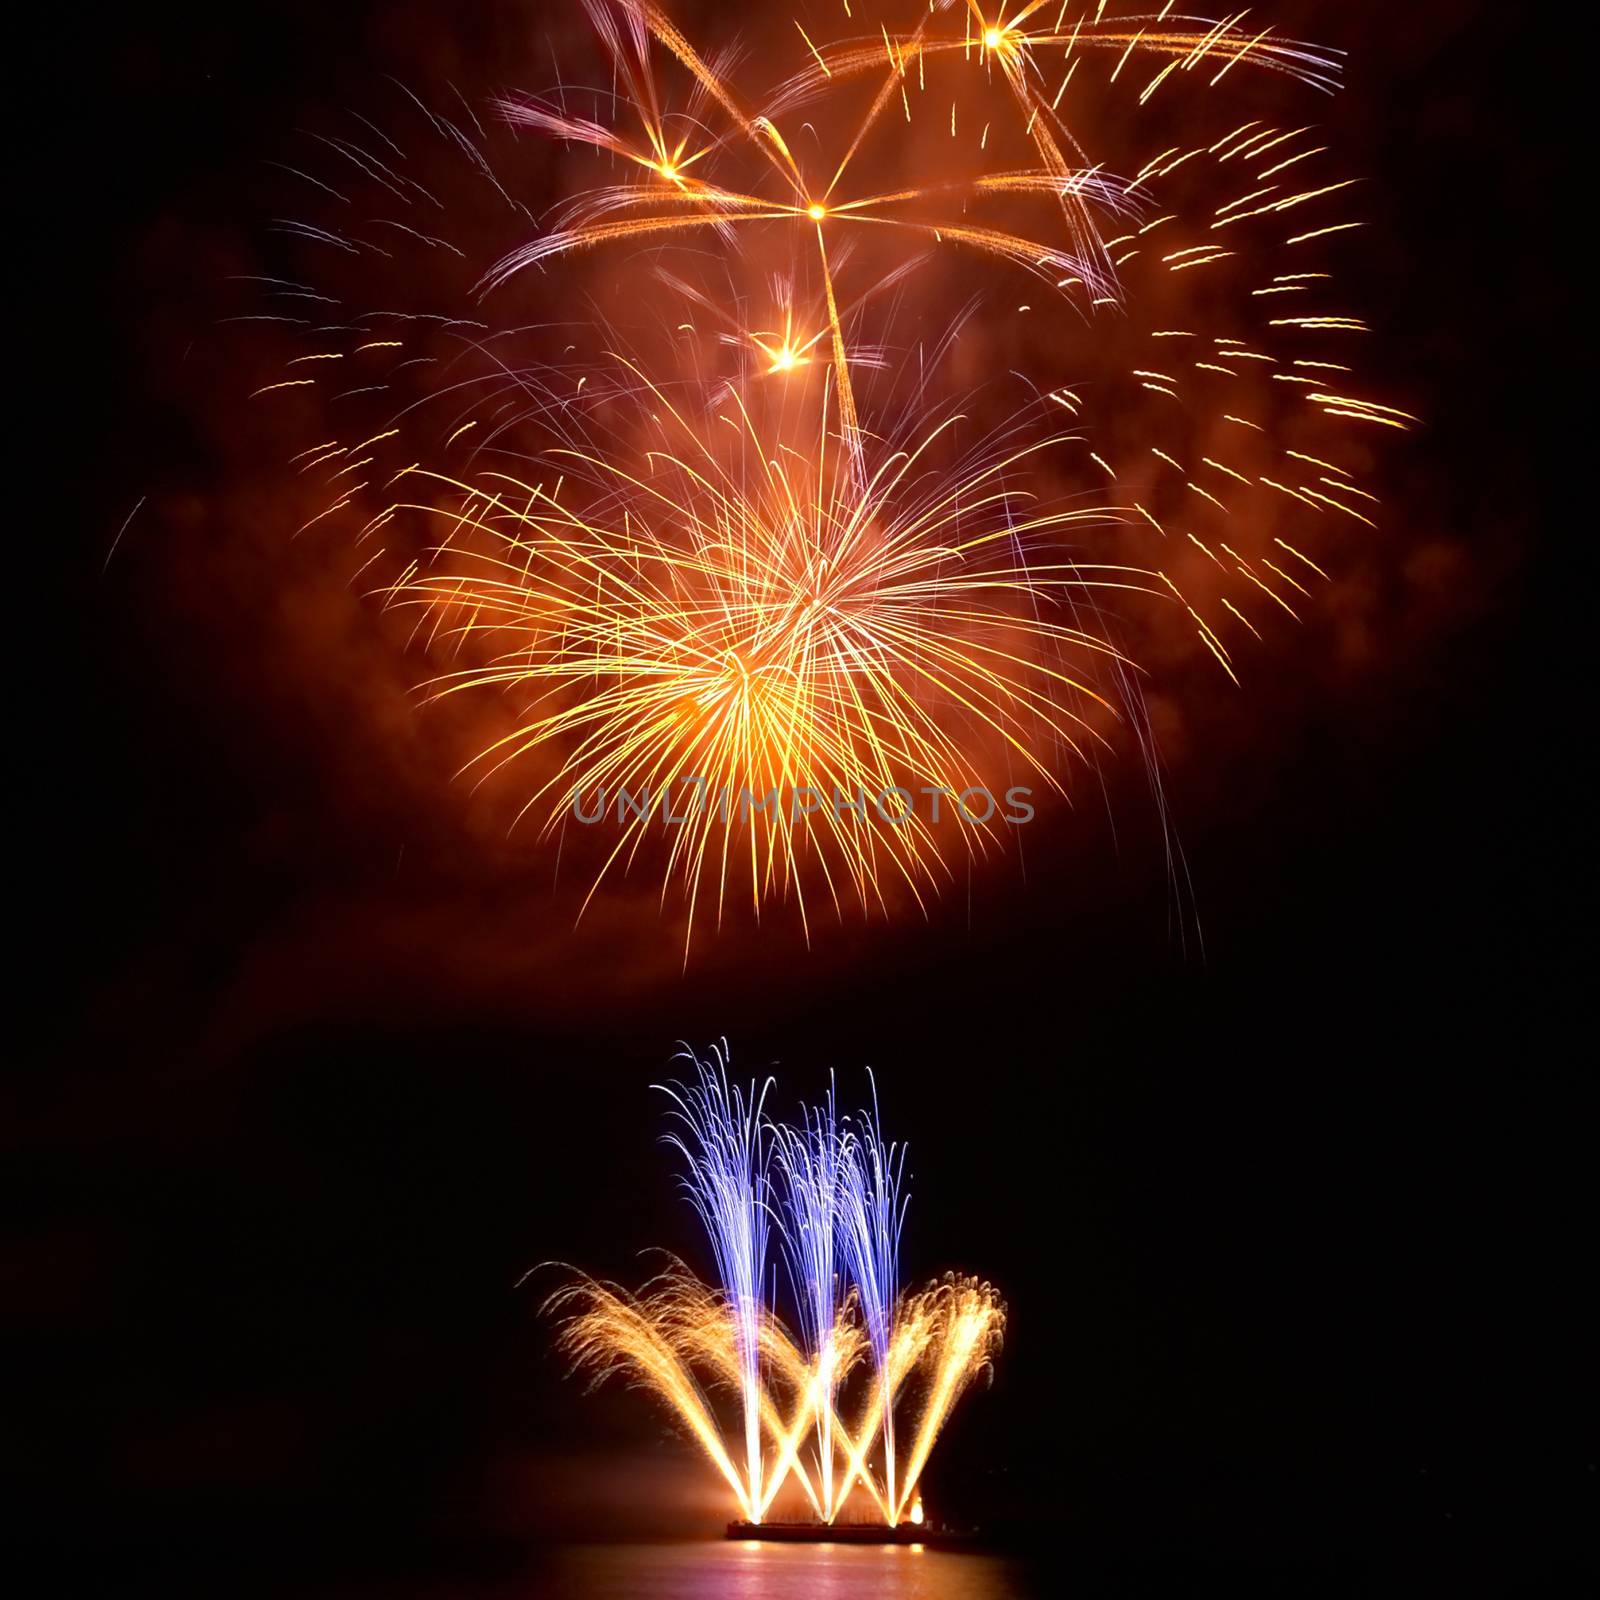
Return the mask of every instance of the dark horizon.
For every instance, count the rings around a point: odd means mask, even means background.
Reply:
[[[716,1531],[713,1480],[648,1399],[566,1380],[525,1271],[551,1259],[631,1282],[650,1246],[710,1268],[659,1143],[658,1082],[676,1046],[728,1038],[739,1077],[776,1072],[781,1111],[837,1073],[845,1101],[874,1069],[887,1129],[911,1144],[907,1280],[961,1268],[1000,1286],[1011,1318],[993,1382],[964,1399],[927,1471],[929,1505],[1105,1587],[1210,1574],[1321,1593],[1503,1575],[1529,1586],[1591,1579],[1600,1451],[1592,1402],[1592,1114],[1575,679],[1573,464],[1535,424],[1577,358],[1551,309],[1561,275],[1485,238],[1547,249],[1560,175],[1533,162],[1540,84],[1507,74],[1501,13],[1464,3],[1354,20],[1330,5],[1277,6],[1300,33],[1352,49],[1352,84],[1331,113],[1385,227],[1359,294],[1426,423],[1384,457],[1398,556],[1358,615],[1314,622],[1262,661],[1258,701],[1195,711],[1166,792],[1189,874],[1168,869],[1148,792],[1125,771],[1086,785],[1022,858],[953,887],[925,918],[738,931],[682,959],[675,928],[620,902],[573,931],[529,860],[423,759],[444,747],[386,723],[393,703],[338,669],[364,660],[355,601],[295,612],[323,576],[302,549],[268,564],[274,501],[219,450],[182,372],[221,358],[171,347],[202,281],[234,271],[249,223],[235,189],[313,109],[387,72],[519,76],[495,55],[526,21],[508,4],[453,22],[418,6],[292,4],[217,11],[179,4],[100,22],[72,47],[74,102],[44,149],[47,317],[45,528],[53,591],[40,742],[21,751],[46,816],[23,861],[40,891],[24,922],[45,1047],[19,1073],[6,1135],[21,1202],[9,1231],[32,1409],[10,1490],[37,1535],[105,1549],[127,1576],[340,1589],[484,1570],[508,1583],[553,1540]],[[124,518],[145,493],[178,512],[171,526]],[[673,7],[714,32],[727,7]],[[306,615],[320,656],[284,645]]]

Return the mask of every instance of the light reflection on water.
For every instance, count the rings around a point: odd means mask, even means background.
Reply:
[[[898,1546],[795,1545],[728,1541],[703,1543],[575,1546],[562,1551],[540,1592],[562,1600],[835,1600],[866,1596],[880,1600],[1036,1600],[1041,1593],[1024,1566],[999,1556]]]

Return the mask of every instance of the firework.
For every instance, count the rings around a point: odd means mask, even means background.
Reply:
[[[912,1360],[897,1348],[900,1242],[909,1195],[902,1193],[905,1149],[881,1138],[874,1084],[872,1110],[859,1113],[841,1141],[839,1191],[839,1234],[856,1292],[876,1372],[884,1461],[885,1488],[891,1523],[896,1520],[899,1504],[896,1491],[894,1397]]]
[[[951,1275],[922,1294],[915,1312],[933,1323],[925,1348],[932,1356],[927,1361],[927,1394],[910,1436],[911,1446],[897,1498],[891,1497],[893,1523],[905,1517],[935,1441],[957,1400],[977,1377],[989,1369],[1003,1333],[1006,1311],[993,1287],[974,1278]]]
[[[620,1374],[663,1401],[723,1477],[747,1520],[758,1517],[751,1478],[740,1471],[723,1440],[714,1412],[686,1356],[693,1329],[709,1319],[720,1335],[731,1323],[720,1305],[685,1270],[670,1270],[637,1294],[584,1277],[560,1289],[545,1302],[545,1310],[563,1320],[561,1342],[577,1370],[586,1370],[596,1385],[612,1374]],[[731,1339],[727,1341],[728,1358],[736,1369],[741,1365],[738,1352]]]
[[[990,1368],[1004,1332],[1005,1309],[993,1287],[975,1278],[951,1274],[914,1293],[898,1286],[904,1147],[881,1139],[874,1086],[872,1111],[844,1120],[835,1115],[833,1092],[791,1126],[762,1119],[766,1087],[729,1085],[725,1044],[700,1057],[688,1052],[692,1081],[669,1088],[677,1128],[667,1138],[686,1163],[685,1183],[712,1246],[720,1287],[710,1288],[676,1258],[636,1293],[580,1275],[549,1296],[545,1308],[560,1321],[560,1347],[592,1383],[622,1377],[662,1402],[730,1490],[744,1522],[763,1522],[786,1482],[793,1478],[817,1522],[832,1523],[844,1513],[895,1526],[907,1515],[934,1443],[963,1391]],[[800,1339],[793,1338],[761,1288],[767,1205],[779,1218]],[[731,1446],[718,1417],[718,1397],[734,1397],[741,1446]],[[897,1470],[894,1441],[897,1417],[910,1451]],[[768,1183],[768,1152],[782,1177],[780,1194]],[[814,1474],[804,1460],[806,1438],[814,1440]]]
[[[783,1179],[780,1231],[804,1349],[814,1375],[810,1404],[814,1413],[821,1508],[825,1519],[832,1518],[835,1502],[833,1476],[834,1452],[832,1424],[843,1356],[839,1347],[841,1159],[832,1080],[826,1098],[816,1109],[802,1105],[800,1125],[775,1127],[775,1158]]]
[[[931,463],[956,417],[875,465],[864,487],[843,465],[820,413],[805,452],[768,436],[741,403],[710,443],[655,384],[643,385],[660,428],[637,466],[612,452],[563,448],[551,462],[566,471],[563,492],[506,480],[480,488],[432,478],[455,497],[447,509],[410,502],[444,523],[442,541],[389,591],[391,604],[422,609],[433,646],[476,658],[433,680],[440,697],[497,685],[531,696],[529,714],[482,759],[501,766],[555,741],[569,753],[526,803],[544,806],[547,829],[615,806],[618,836],[600,875],[630,857],[667,810],[676,812],[668,871],[680,874],[691,918],[706,897],[720,919],[734,871],[742,869],[753,909],[775,888],[793,892],[806,918],[806,893],[794,868],[807,846],[837,910],[845,893],[869,907],[892,871],[917,895],[948,871],[935,822],[981,849],[1004,825],[981,799],[1003,761],[1055,786],[1054,746],[1080,754],[1098,736],[1092,712],[1113,710],[1095,675],[1118,651],[1076,620],[1072,599],[1099,589],[1155,587],[1154,573],[1070,559],[1057,541],[1108,514],[1101,507],[1036,507],[1014,475],[1060,435],[1001,434],[949,469]],[[916,793],[947,795],[942,809],[918,811]],[[732,853],[742,831],[743,867]]]
[[[953,241],[1059,284],[1083,284],[1099,295],[1111,286],[1085,242],[1098,240],[1096,206],[1116,215],[1130,210],[1123,185],[1095,170],[1016,171],[978,175],[972,181],[841,195],[840,185],[878,120],[905,65],[889,44],[890,80],[863,117],[831,175],[809,171],[771,117],[741,110],[732,89],[651,0],[583,0],[621,80],[634,86],[646,142],[637,148],[608,129],[534,98],[505,98],[499,108],[509,123],[617,153],[638,170],[632,181],[586,190],[566,206],[557,226],[511,251],[484,276],[483,288],[494,289],[531,266],[583,248],[709,230],[728,240],[740,226],[785,223],[813,242],[825,296],[843,438],[851,465],[861,472],[861,432],[828,240],[841,229],[884,227],[926,240]],[[656,39],[690,71],[697,96],[714,99],[730,120],[742,152],[758,158],[775,192],[759,194],[703,176],[711,161],[691,172],[689,167],[724,150],[721,139],[684,156],[684,140],[671,144],[648,68],[648,39]],[[984,193],[1049,195],[1058,199],[1075,225],[1070,249],[964,219],[964,200]]]
[[[1304,619],[1341,559],[1340,534],[1365,540],[1379,527],[1370,442],[1414,422],[1357,376],[1365,323],[1341,295],[1331,251],[1361,238],[1355,187],[1312,124],[1251,114],[1244,87],[1274,80],[1295,97],[1337,85],[1341,56],[1235,14],[1212,19],[1102,5],[886,6],[879,29],[839,43],[795,31],[796,69],[765,95],[735,82],[733,52],[700,51],[648,0],[586,0],[612,87],[501,95],[499,122],[578,146],[586,180],[536,223],[490,162],[494,129],[407,103],[460,170],[439,191],[479,195],[498,220],[475,256],[416,224],[436,193],[369,132],[324,141],[347,165],[339,184],[310,180],[346,210],[331,221],[285,223],[297,247],[389,288],[406,309],[365,310],[326,291],[315,271],[270,282],[275,320],[297,314],[316,342],[258,391],[265,406],[316,395],[340,422],[294,463],[328,497],[304,528],[357,514],[363,585],[415,625],[432,703],[497,702],[508,719],[462,771],[474,781],[516,767],[518,814],[569,849],[576,805],[612,804],[614,827],[578,840],[589,892],[646,860],[684,905],[685,960],[697,927],[784,901],[810,937],[815,909],[926,907],[964,861],[1005,847],[1008,826],[949,799],[1019,781],[1050,800],[1120,743],[1135,744],[1160,803],[1161,766],[1142,699],[1152,674],[1198,658],[1223,694],[1247,685],[1248,651]],[[575,301],[566,275],[593,249],[635,320]],[[421,310],[406,250],[456,272],[457,299]],[[1171,116],[1149,113],[1183,90],[1205,135],[1171,143]],[[893,790],[942,796],[943,821],[873,802]],[[527,326],[507,314],[542,282],[558,316]],[[943,306],[930,279],[960,254],[965,304]],[[397,215],[354,225],[356,181]],[[913,292],[936,330],[896,342]],[[665,791],[692,803],[663,829]]]
[[[725,1046],[713,1048],[704,1062],[689,1051],[683,1058],[694,1069],[691,1082],[659,1086],[673,1101],[672,1119],[680,1126],[665,1137],[683,1159],[686,1169],[682,1183],[710,1239],[733,1328],[744,1423],[748,1492],[752,1509],[762,1506],[761,1391],[762,1296],[769,1234],[768,1171],[769,1152],[761,1106],[769,1085],[729,1086]]]

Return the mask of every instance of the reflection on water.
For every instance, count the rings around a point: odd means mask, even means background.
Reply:
[[[559,1600],[816,1600],[868,1596],[883,1600],[1036,1600],[1041,1593],[1024,1566],[1002,1557],[968,1552],[941,1552],[910,1546],[785,1545],[751,1542],[574,1546],[561,1552],[540,1591]]]

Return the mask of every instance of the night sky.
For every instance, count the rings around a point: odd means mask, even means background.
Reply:
[[[271,494],[218,439],[224,377],[212,292],[247,249],[256,176],[308,115],[381,79],[546,84],[545,7],[495,4],[456,24],[439,5],[289,4],[149,7],[81,30],[23,136],[40,187],[17,323],[44,347],[42,433],[11,517],[24,583],[23,740],[14,764],[40,815],[14,843],[23,874],[24,1054],[4,1114],[11,1286],[26,1404],[8,1500],[34,1507],[33,1531],[114,1552],[125,1576],[251,1570],[293,1586],[438,1571],[509,1572],[556,1535],[715,1529],[724,1510],[647,1401],[566,1381],[523,1271],[550,1258],[633,1279],[645,1245],[700,1255],[690,1212],[675,1199],[651,1090],[677,1043],[728,1037],[741,1072],[775,1067],[784,1104],[874,1067],[890,1129],[911,1142],[907,1275],[971,1269],[1003,1287],[1012,1321],[993,1385],[967,1397],[928,1469],[929,1502],[1023,1544],[1047,1531],[1060,1560],[1088,1580],[1219,1572],[1297,1593],[1490,1574],[1572,1583],[1600,1483],[1592,1381],[1593,1120],[1580,646],[1577,479],[1562,370],[1575,364],[1554,215],[1574,201],[1538,128],[1546,50],[1508,41],[1504,7],[1274,7],[1295,32],[1352,50],[1351,87],[1328,113],[1348,165],[1373,176],[1380,229],[1354,295],[1383,335],[1382,365],[1428,420],[1385,454],[1394,541],[1350,642],[1349,613],[1279,644],[1239,708],[1194,712],[1167,791],[1194,887],[1176,906],[1147,796],[1113,773],[1011,863],[956,886],[928,916],[826,928],[809,949],[781,928],[712,944],[682,974],[676,933],[621,896],[575,932],[535,852],[471,807],[373,659],[361,608],[316,550],[286,540]]]

